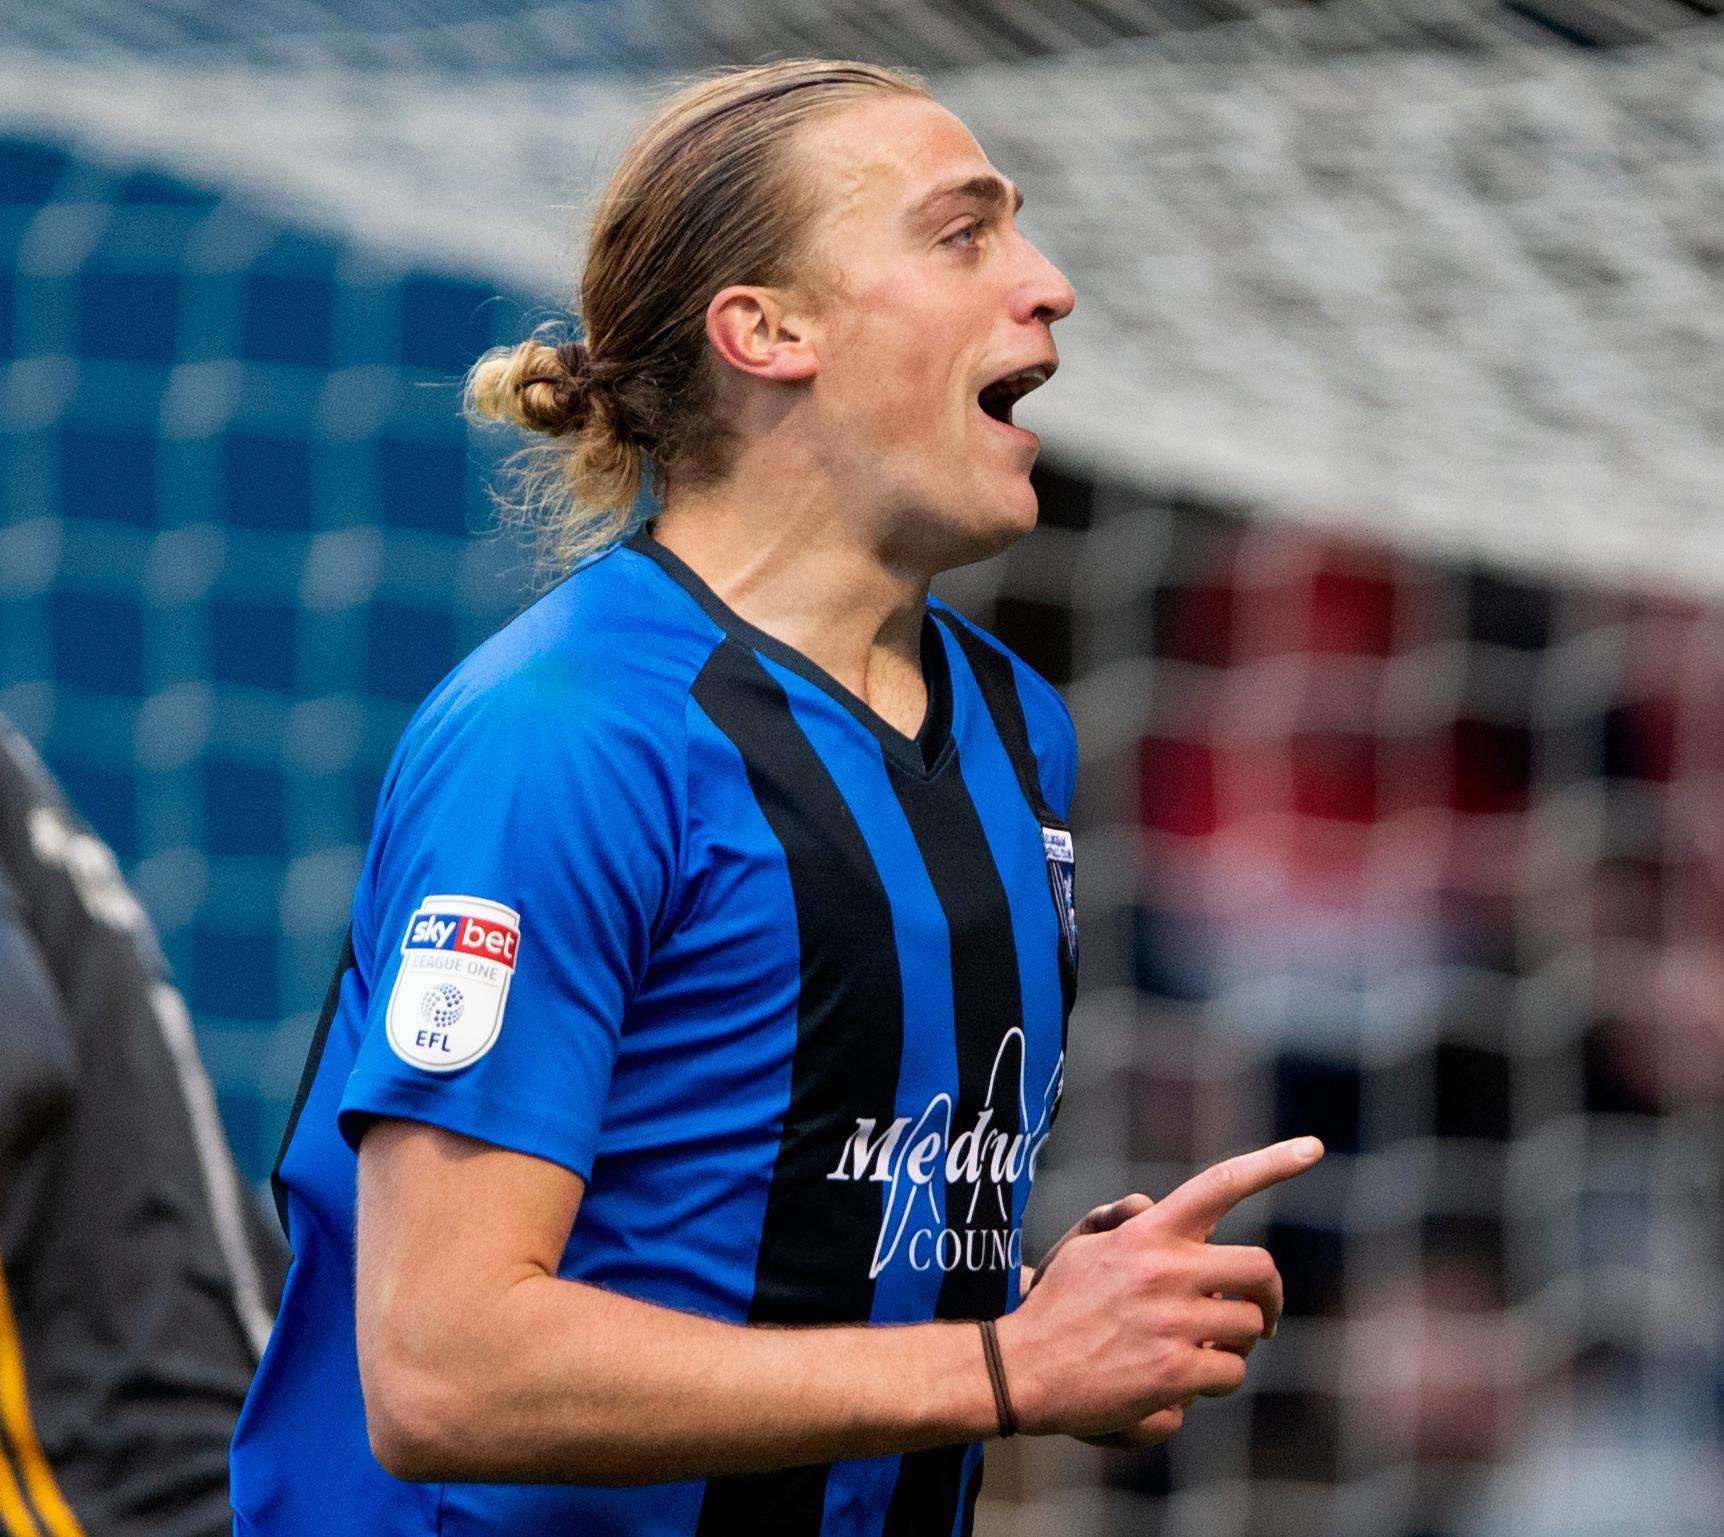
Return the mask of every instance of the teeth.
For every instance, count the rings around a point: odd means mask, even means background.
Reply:
[[[1049,376],[1049,370],[1043,366],[1035,366],[1007,376],[988,387],[987,393],[1009,393],[1014,399],[1045,383]]]
[[[1054,370],[1050,366],[1036,365],[1003,377],[982,389],[977,397],[985,413],[1005,423],[1011,423],[1011,408],[1015,401],[1046,382]]]

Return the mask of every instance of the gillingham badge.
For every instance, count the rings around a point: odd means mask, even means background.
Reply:
[[[1078,928],[1075,904],[1075,851],[1071,833],[1064,829],[1043,825],[1042,834],[1050,881],[1064,944],[1071,963],[1075,967],[1078,955]]]

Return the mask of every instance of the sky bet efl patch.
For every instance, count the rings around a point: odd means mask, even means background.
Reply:
[[[415,1066],[435,1071],[448,1071],[468,1065],[484,1055],[498,1038],[520,938],[519,914],[500,904],[468,896],[433,896],[425,899],[410,919],[402,946],[402,960],[387,1007],[386,1028],[389,1043],[398,1056]]]

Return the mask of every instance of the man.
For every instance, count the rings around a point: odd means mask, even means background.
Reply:
[[[961,125],[904,76],[860,65],[794,61],[718,77],[671,100],[636,141],[598,205],[582,282],[583,344],[522,343],[474,369],[476,407],[547,434],[534,487],[563,486],[558,543],[585,563],[454,672],[414,718],[386,782],[345,959],[280,1168],[296,1262],[279,1326],[235,1441],[239,1532],[494,1533],[950,1533],[970,1530],[985,1438],[1018,1428],[1148,1446],[1172,1433],[1193,1396],[1236,1388],[1248,1349],[1280,1311],[1280,1283],[1269,1255],[1205,1242],[1235,1199],[1307,1168],[1318,1150],[1289,1144],[1225,1164],[1153,1208],[1141,1195],[1093,1212],[1032,1277],[1021,1268],[1022,1210],[1058,1104],[1078,953],[1068,816],[1076,762],[1071,720],[1048,684],[927,593],[933,573],[999,551],[1034,526],[1033,435],[1010,424],[1012,400],[1054,372],[1051,326],[1073,307],[1071,288],[1015,228],[1016,196]],[[662,513],[618,542],[590,510],[627,506],[645,459],[659,472]]]
[[[0,1533],[7,1537],[209,1537],[229,1529],[226,1445],[269,1329],[286,1259],[279,1237],[239,1183],[185,1014],[145,914],[121,879],[111,852],[73,812],[24,738],[0,718],[0,959],[6,998],[0,1013]]]

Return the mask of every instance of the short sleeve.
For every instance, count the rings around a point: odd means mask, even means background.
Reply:
[[[1045,790],[1051,803],[1057,808],[1061,816],[1069,821],[1077,776],[1078,746],[1075,727],[1069,714],[1061,702],[1052,730],[1053,744],[1049,752],[1044,777]]]
[[[1075,727],[1068,709],[1058,691],[1041,676],[1014,658],[1014,672],[1045,800],[1062,819],[1069,820],[1076,782],[1078,747]]]
[[[652,729],[650,714],[578,688],[510,680],[483,699],[467,701],[413,728],[385,792],[355,907],[356,960],[368,984],[363,1036],[337,1114],[342,1135],[356,1150],[366,1125],[379,1115],[417,1120],[560,1164],[589,1178],[623,1023],[677,878],[682,772],[676,739]]]

